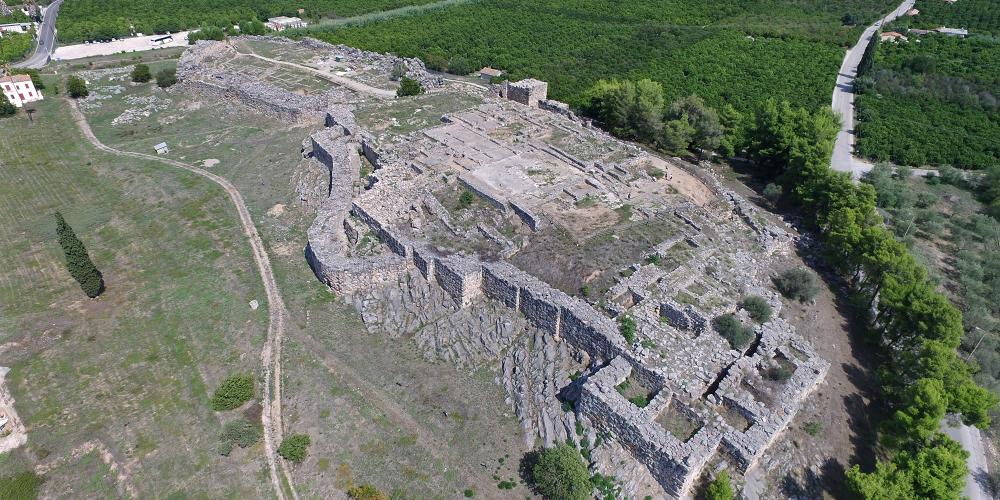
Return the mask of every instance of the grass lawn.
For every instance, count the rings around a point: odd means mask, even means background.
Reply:
[[[0,337],[11,390],[28,432],[28,445],[0,459],[4,475],[35,466],[49,468],[41,494],[51,497],[78,496],[100,497],[121,496],[129,483],[142,497],[161,497],[176,493],[205,497],[270,495],[261,451],[253,448],[222,458],[215,449],[222,422],[236,415],[212,413],[207,398],[221,380],[233,372],[256,370],[267,321],[266,297],[233,207],[222,189],[196,176],[157,163],[116,157],[96,150],[82,138],[64,102],[52,95],[37,105],[32,124],[23,113],[0,122],[0,244]],[[104,274],[108,290],[97,300],[88,300],[68,274],[54,232],[53,211],[61,210]],[[96,441],[110,456],[84,447]],[[255,298],[264,304],[254,312],[247,304]]]

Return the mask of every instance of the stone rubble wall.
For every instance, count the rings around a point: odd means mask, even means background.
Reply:
[[[177,78],[184,89],[193,93],[208,95],[230,101],[237,102],[260,113],[273,116],[283,121],[294,123],[318,121],[323,119],[328,105],[328,98],[321,96],[307,96],[299,95],[263,81],[247,79],[245,75],[234,74],[211,65],[211,59],[230,55],[234,50],[221,42],[201,40],[184,52],[177,65]]]
[[[654,422],[655,417],[668,403],[669,395],[658,394],[646,408],[639,408],[624,398],[614,387],[628,378],[634,367],[624,358],[618,357],[611,360],[610,364],[588,379],[584,384],[576,407],[577,411],[602,428],[613,433],[619,442],[627,448],[635,458],[644,464],[671,498],[681,498],[689,494],[702,469],[717,449],[719,443],[717,434],[710,426],[704,426],[686,442],[682,442]]]

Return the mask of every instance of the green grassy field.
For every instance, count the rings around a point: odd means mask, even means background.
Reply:
[[[207,398],[219,381],[233,372],[255,370],[267,320],[265,296],[234,210],[225,192],[200,178],[153,162],[119,158],[94,150],[81,136],[64,102],[50,94],[30,120],[23,114],[0,121],[0,229],[0,342],[5,346],[4,363],[12,368],[7,380],[28,433],[28,445],[0,459],[4,475],[35,466],[49,467],[42,493],[47,496],[115,497],[134,487],[141,497],[188,496],[267,496],[269,488],[260,449],[220,457],[214,449],[223,421],[235,416],[211,412]],[[63,212],[104,274],[108,290],[97,300],[88,300],[67,272],[54,233],[53,211]],[[108,450],[110,457],[85,447],[96,442]],[[247,304],[255,298],[264,304],[254,312]]]

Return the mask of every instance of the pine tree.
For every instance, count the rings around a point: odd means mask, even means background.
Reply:
[[[59,243],[65,254],[67,266],[70,273],[79,284],[88,297],[93,298],[101,294],[105,289],[102,275],[91,260],[84,245],[77,237],[72,229],[66,222],[61,213],[56,212],[55,216],[57,224],[57,234]]]

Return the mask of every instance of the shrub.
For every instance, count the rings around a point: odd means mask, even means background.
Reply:
[[[0,478],[0,498],[21,500],[34,499],[38,497],[38,493],[39,487],[44,483],[44,478],[31,471],[27,471]]]
[[[780,382],[785,382],[792,376],[793,372],[792,370],[784,366],[774,366],[767,368],[764,375],[769,380]]]
[[[368,484],[358,485],[350,487],[347,491],[347,496],[353,500],[388,500],[388,496],[379,490],[374,485]]]
[[[459,197],[458,202],[458,209],[465,209],[470,207],[474,201],[474,196],[470,190],[464,190]]]
[[[748,328],[744,326],[736,316],[732,314],[726,314],[716,317],[713,321],[713,326],[720,335],[728,341],[732,349],[741,350],[745,348],[750,342],[752,338],[752,333]]]
[[[211,405],[214,411],[225,411],[234,409],[239,407],[254,397],[254,383],[252,375],[233,375],[223,381],[219,387],[214,393],[211,399]]]
[[[195,31],[190,32],[188,36],[189,44],[194,46],[198,40],[209,40],[220,41],[225,38],[225,33],[222,28],[211,26],[205,26],[207,27],[202,27]]]
[[[413,96],[425,93],[425,90],[418,81],[408,77],[404,76],[400,80],[400,86],[397,90],[397,97]]]
[[[470,489],[466,489],[463,493],[466,498],[474,498],[475,494],[474,490]]]
[[[95,298],[104,291],[103,277],[91,260],[87,251],[83,244],[77,237],[72,229],[66,222],[61,213],[56,212],[55,217],[57,225],[56,230],[59,243],[64,252],[68,270],[73,278],[78,282],[81,288],[89,298]]]
[[[749,314],[752,319],[758,323],[763,323],[767,321],[771,318],[773,311],[766,299],[760,296],[748,296],[742,302],[741,306]]]
[[[543,450],[539,453],[538,460],[531,469],[532,480],[539,493],[546,498],[565,500],[586,500],[591,498],[592,487],[588,470],[578,450],[569,444],[563,444],[556,447]]]
[[[4,94],[0,93],[0,117],[16,115],[17,109],[9,100]]]
[[[707,485],[704,497],[707,500],[734,500],[734,494],[727,471],[722,471],[718,476]]]
[[[177,82],[176,74],[176,70],[173,68],[167,68],[160,71],[156,74],[156,80],[157,86],[161,88],[165,88],[169,87],[173,85]]]
[[[301,463],[306,457],[308,447],[311,443],[310,437],[305,434],[293,434],[284,439],[278,449],[278,454],[287,460],[297,463]]]
[[[635,321],[630,315],[623,315],[619,320],[619,328],[620,332],[630,346],[635,343],[636,338],[637,326]]]
[[[152,75],[149,66],[145,64],[140,63],[135,65],[131,73],[131,81],[137,83],[144,83],[148,82],[152,79]]]
[[[89,93],[85,80],[75,75],[70,75],[67,81],[67,89],[71,97],[75,99],[87,97]]]
[[[804,428],[805,432],[811,436],[815,436],[819,434],[822,429],[822,425],[818,422],[813,421],[805,424]]]
[[[245,35],[265,35],[268,31],[263,22],[255,19],[239,23],[240,34]]]
[[[262,435],[262,430],[258,425],[243,418],[240,418],[227,423],[224,427],[219,439],[219,453],[227,457],[235,445],[241,448],[246,448],[258,442]]]
[[[812,300],[818,293],[820,289],[818,279],[815,274],[802,267],[798,267],[789,270],[783,273],[774,280],[775,285],[782,294],[788,298],[806,302]]]
[[[779,185],[774,183],[770,183],[765,186],[763,191],[763,195],[767,200],[773,204],[778,202],[784,193],[783,188]]]
[[[460,56],[453,56],[448,63],[447,72],[452,74],[464,76],[468,75],[474,71],[473,65],[467,58]]]

